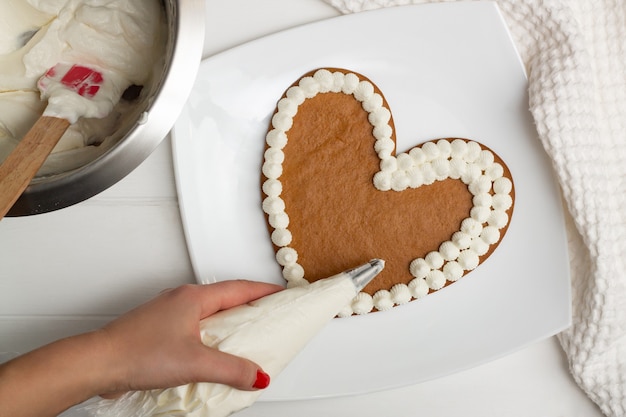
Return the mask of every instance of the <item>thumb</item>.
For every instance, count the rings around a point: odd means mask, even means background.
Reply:
[[[250,360],[201,345],[199,348],[203,352],[199,352],[196,371],[198,371],[197,378],[199,382],[214,382],[228,385],[241,390],[249,391],[266,388],[270,382],[270,376],[257,364]]]

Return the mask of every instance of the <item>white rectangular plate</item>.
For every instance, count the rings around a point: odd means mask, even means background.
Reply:
[[[396,124],[398,153],[426,140],[444,137],[466,137],[484,143],[504,159],[514,176],[516,203],[508,232],[494,254],[482,265],[455,284],[439,292],[384,313],[333,320],[275,380],[260,400],[291,400],[363,393],[420,382],[462,370],[504,355],[530,343],[551,336],[570,324],[570,292],[566,241],[560,193],[528,112],[527,82],[523,68],[497,7],[492,3],[464,2],[397,7],[340,17],[292,29],[245,44],[205,60],[189,99],[173,131],[175,169],[185,232],[195,273],[200,282],[238,278],[283,283],[280,270],[276,263],[261,206],[260,173],[265,135],[272,112],[283,91],[303,74],[318,67],[342,67],[364,74],[380,87],[389,102]]]

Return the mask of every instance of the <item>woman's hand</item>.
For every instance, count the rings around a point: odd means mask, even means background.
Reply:
[[[119,392],[177,386],[193,382],[218,382],[244,390],[249,390],[266,387],[269,379],[259,366],[251,361],[206,347],[201,343],[199,325],[200,320],[215,313],[253,300],[282,289],[281,286],[243,281],[227,281],[207,286],[187,285],[163,292],[156,298],[110,323],[101,330],[110,356],[114,360],[108,365],[115,375],[111,379],[117,381],[108,392]]]
[[[186,285],[163,292],[151,301],[127,313],[98,330],[60,340],[0,365],[0,416],[24,417],[29,416],[55,416],[70,407],[97,395],[114,396],[130,390],[140,390],[171,387],[194,382],[215,382],[227,384],[243,390],[252,390],[266,387],[270,380],[256,363],[206,347],[201,343],[199,327],[200,320],[222,310],[246,303],[282,289],[280,286],[248,281],[229,281],[208,285]]]

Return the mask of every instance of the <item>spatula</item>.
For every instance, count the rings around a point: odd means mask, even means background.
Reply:
[[[71,123],[64,118],[48,116],[44,114],[41,116],[0,166],[0,219],[5,216],[36,174]],[[54,88],[61,88],[69,90],[85,98],[93,98],[98,92],[103,81],[103,76],[99,71],[82,65],[73,65],[69,66],[59,64],[49,70],[38,82],[39,89],[45,94],[46,90]]]

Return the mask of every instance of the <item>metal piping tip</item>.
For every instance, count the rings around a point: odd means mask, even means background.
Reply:
[[[350,276],[355,287],[357,292],[359,292],[381,272],[384,268],[385,262],[381,259],[373,259],[367,263],[353,269],[346,271],[345,273]]]

